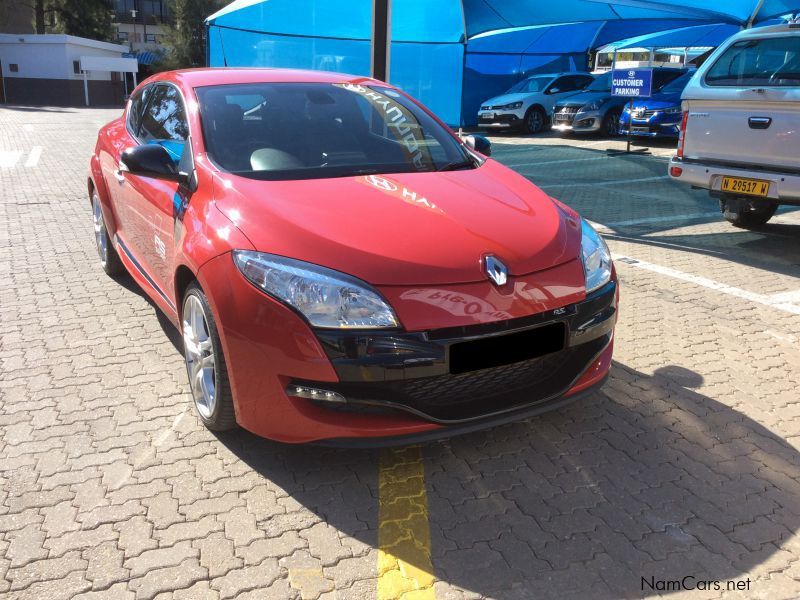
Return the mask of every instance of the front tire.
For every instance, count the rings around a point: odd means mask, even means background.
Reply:
[[[213,431],[224,431],[233,429],[237,427],[227,369],[217,328],[207,298],[199,285],[194,282],[189,285],[184,296],[182,311],[182,329],[185,361],[192,395],[196,411],[200,419],[207,428]]]
[[[602,124],[602,132],[608,137],[615,137],[619,136],[620,118],[621,113],[617,111],[611,111],[604,117]]]
[[[527,112],[524,119],[523,130],[529,134],[537,134],[542,132],[545,128],[547,120],[545,114],[540,108],[532,107]]]
[[[758,228],[766,224],[774,216],[779,204],[772,203],[759,206],[757,209],[750,209],[748,203],[744,202],[730,202],[725,199],[720,199],[720,209],[725,219],[730,223],[736,227],[746,229],[753,229]]]
[[[93,220],[96,248],[103,270],[107,275],[112,276],[119,274],[123,269],[122,264],[115,248],[109,237],[102,210],[102,206],[98,195],[95,191],[92,195],[92,204]]]

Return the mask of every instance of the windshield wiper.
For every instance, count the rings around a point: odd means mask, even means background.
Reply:
[[[461,169],[475,166],[475,164],[470,158],[465,160],[454,161],[447,164],[437,171],[448,171]]]

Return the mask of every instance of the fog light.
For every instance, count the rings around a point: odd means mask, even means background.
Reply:
[[[681,167],[677,166],[672,166],[670,169],[670,175],[673,177],[680,177],[682,174],[683,170]]]
[[[295,384],[290,384],[286,390],[287,395],[307,399],[327,402],[342,403],[346,403],[346,398],[337,392]]]

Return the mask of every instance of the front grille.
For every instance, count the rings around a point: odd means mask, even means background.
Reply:
[[[564,393],[609,342],[609,334],[592,341],[539,357],[510,364],[461,373],[394,381],[325,384],[326,388],[343,393],[354,410],[358,406],[395,408],[408,411],[439,423],[450,423],[470,420],[542,402]]]
[[[655,110],[639,110],[641,109],[633,111],[632,115],[634,119],[648,119],[654,116],[658,112]]]

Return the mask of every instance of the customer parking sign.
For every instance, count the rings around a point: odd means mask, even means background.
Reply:
[[[612,95],[634,98],[646,98],[652,95],[653,70],[649,68],[645,69],[637,69],[615,70],[612,73]]]

